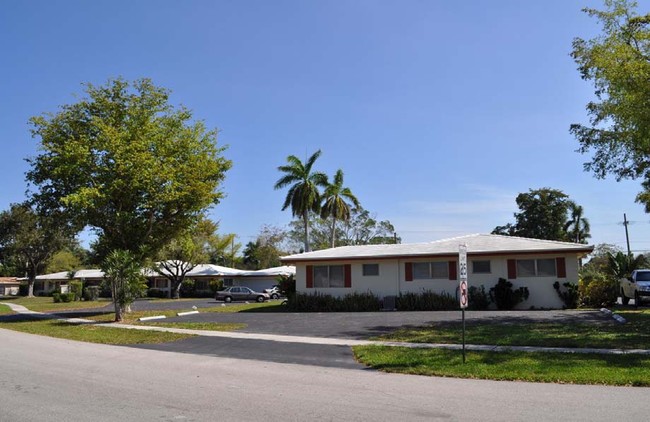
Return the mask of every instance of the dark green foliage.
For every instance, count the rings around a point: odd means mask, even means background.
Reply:
[[[291,296],[295,295],[296,291],[296,286],[295,279],[293,275],[287,276],[280,276],[276,279],[280,287],[282,293],[287,296]]]
[[[468,290],[468,309],[473,310],[487,310],[492,301],[488,293],[483,285],[479,286],[481,287],[470,286]]]
[[[518,304],[528,299],[529,295],[529,290],[525,287],[521,287],[513,291],[513,284],[505,279],[500,278],[495,286],[490,289],[489,294],[490,298],[496,305],[498,310],[512,310]]]
[[[99,298],[100,294],[101,287],[99,286],[88,286],[84,288],[83,293],[83,297],[85,301],[95,301]]]
[[[579,295],[578,286],[576,283],[566,282],[561,285],[565,288],[561,290],[559,281],[556,281],[553,286],[557,293],[564,303],[564,307],[570,309],[574,309],[578,307],[579,299]]]
[[[361,312],[378,311],[380,308],[380,303],[378,297],[371,293],[356,293],[356,292],[344,296],[343,298],[337,298],[323,293],[307,294],[302,294],[298,293],[289,297],[288,310],[300,312]]]
[[[75,300],[80,300],[82,296],[83,286],[83,281],[71,280],[69,283],[69,290],[70,292],[75,294]]]
[[[209,285],[210,290],[212,297],[218,291],[223,289],[223,280],[210,280]]]
[[[185,279],[181,285],[180,286],[180,296],[183,297],[196,297],[196,284],[194,280],[190,279]]]
[[[22,296],[26,296],[28,295],[29,285],[27,282],[21,282],[19,286],[19,295]]]
[[[77,297],[75,293],[71,292],[69,293],[61,293],[60,296],[61,301],[66,303],[71,302],[77,300]]]
[[[55,303],[60,303],[61,301],[61,294],[57,292],[54,292],[52,295],[54,304]]]
[[[420,293],[403,293],[398,296],[396,302],[396,308],[401,311],[429,311],[450,310],[459,309],[459,303],[456,298],[444,292],[440,294],[429,291]]]
[[[584,307],[609,307],[616,303],[618,295],[619,285],[618,279],[604,273],[591,270],[593,271],[585,271],[581,272],[581,278],[578,284],[579,300],[579,306]]]
[[[167,298],[167,292],[163,290],[155,288],[148,289],[147,296],[147,297],[154,298]]]

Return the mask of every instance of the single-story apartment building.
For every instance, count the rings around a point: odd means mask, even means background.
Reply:
[[[557,281],[577,283],[580,259],[592,251],[594,247],[583,244],[487,234],[474,234],[426,243],[379,245],[346,246],[286,256],[281,258],[282,263],[296,265],[296,292],[305,294],[320,293],[340,297],[353,292],[371,292],[381,298],[403,294],[429,291],[457,295],[458,281],[458,255],[460,245],[467,245],[467,273],[469,286],[484,286],[487,292],[501,277],[513,283],[513,289],[526,286],[530,293],[529,299],[519,305],[519,309],[538,308],[561,308],[563,304],[552,285]]]
[[[15,296],[19,294],[19,289],[20,283],[16,277],[0,277],[0,296]]]
[[[223,286],[246,286],[258,291],[271,287],[277,283],[277,277],[295,275],[295,267],[285,266],[253,271],[249,271],[209,264],[199,264],[186,274],[186,279],[193,280],[195,284],[195,290],[199,292],[210,292],[210,280],[223,280]],[[101,284],[104,278],[104,273],[99,269],[82,269],[75,272],[60,272],[36,276],[34,291],[36,295],[46,294],[54,290],[59,290],[64,293],[68,292],[70,279],[83,281],[85,286],[97,286]],[[162,291],[171,296],[171,284],[169,279],[149,268],[144,268],[141,273],[147,278],[148,287]],[[19,286],[20,281],[25,281],[26,277],[16,280],[16,286]]]

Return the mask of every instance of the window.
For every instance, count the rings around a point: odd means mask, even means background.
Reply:
[[[491,261],[489,260],[482,260],[478,261],[472,261],[472,273],[477,274],[490,274],[491,272]]]
[[[232,286],[233,284],[233,279],[231,278],[225,278],[227,279],[223,279],[223,286],[225,287]]]
[[[362,272],[363,276],[378,276],[379,274],[379,264],[363,264],[362,268]]]
[[[442,262],[418,262],[412,264],[413,275],[413,279],[448,279],[449,275],[449,271],[448,262],[444,261]]]
[[[345,287],[345,273],[343,265],[334,265],[330,266],[313,266],[313,279],[314,287],[331,288]]]
[[[167,287],[167,280],[165,279],[156,279],[154,282],[154,288],[162,289],[166,289]]]
[[[528,259],[526,260],[517,260],[517,275],[520,277],[553,277],[557,275],[556,267],[556,263],[555,259]]]

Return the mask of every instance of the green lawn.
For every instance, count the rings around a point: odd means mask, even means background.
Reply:
[[[13,314],[14,312],[7,306],[0,303],[0,315],[4,315]]]
[[[467,352],[467,364],[462,364],[462,355],[460,351],[436,349],[417,349],[377,346],[357,346],[352,349],[357,360],[371,367],[385,372],[465,378],[541,382],[614,385],[627,386],[650,386],[650,356],[632,355],[562,354],[556,353],[496,352]]]
[[[13,321],[4,321],[0,320],[0,328],[10,329],[27,333],[87,342],[118,345],[129,344],[146,344],[170,342],[192,337],[192,335],[136,330],[132,330],[120,328],[105,327],[85,324],[80,325],[52,319],[44,320],[35,320],[28,317],[26,317]]]
[[[648,348],[650,344],[650,310],[638,310],[626,309],[617,312],[629,321],[624,325],[608,319],[601,323],[582,323],[572,324],[556,322],[543,322],[533,323],[517,322],[499,323],[495,321],[468,321],[466,325],[466,344],[483,344],[507,346],[575,347],[580,348]],[[438,323],[422,327],[400,329],[377,338],[381,340],[423,343],[440,343],[461,344],[461,323]]]
[[[40,312],[54,312],[66,310],[97,308],[104,307],[112,303],[110,299],[101,299],[97,301],[82,301],[54,303],[52,297],[12,297],[10,298],[4,298],[0,299],[0,303],[6,302],[24,306],[33,311]]]

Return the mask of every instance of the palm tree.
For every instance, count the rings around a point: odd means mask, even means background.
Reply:
[[[280,189],[291,185],[288,192],[283,205],[282,210],[287,209],[290,205],[293,216],[301,216],[304,224],[304,240],[305,252],[310,252],[309,235],[309,211],[318,212],[320,209],[320,193],[317,187],[324,187],[327,182],[327,176],[321,172],[312,172],[313,164],[320,155],[322,151],[318,150],[308,158],[304,165],[297,157],[293,155],[288,156],[286,165],[278,167],[278,170],[286,174],[276,182],[274,189]]]
[[[331,230],[331,248],[335,247],[336,220],[348,221],[350,218],[350,206],[346,200],[350,201],[356,208],[360,207],[359,202],[349,188],[343,186],[343,171],[338,169],[331,184],[327,181],[323,195],[323,203],[321,207],[321,218],[326,219],[332,217]]]
[[[584,211],[582,206],[580,206],[573,202],[569,202],[570,219],[565,224],[564,229],[569,240],[578,243],[586,243],[586,239],[591,238],[589,220],[582,216]]]

